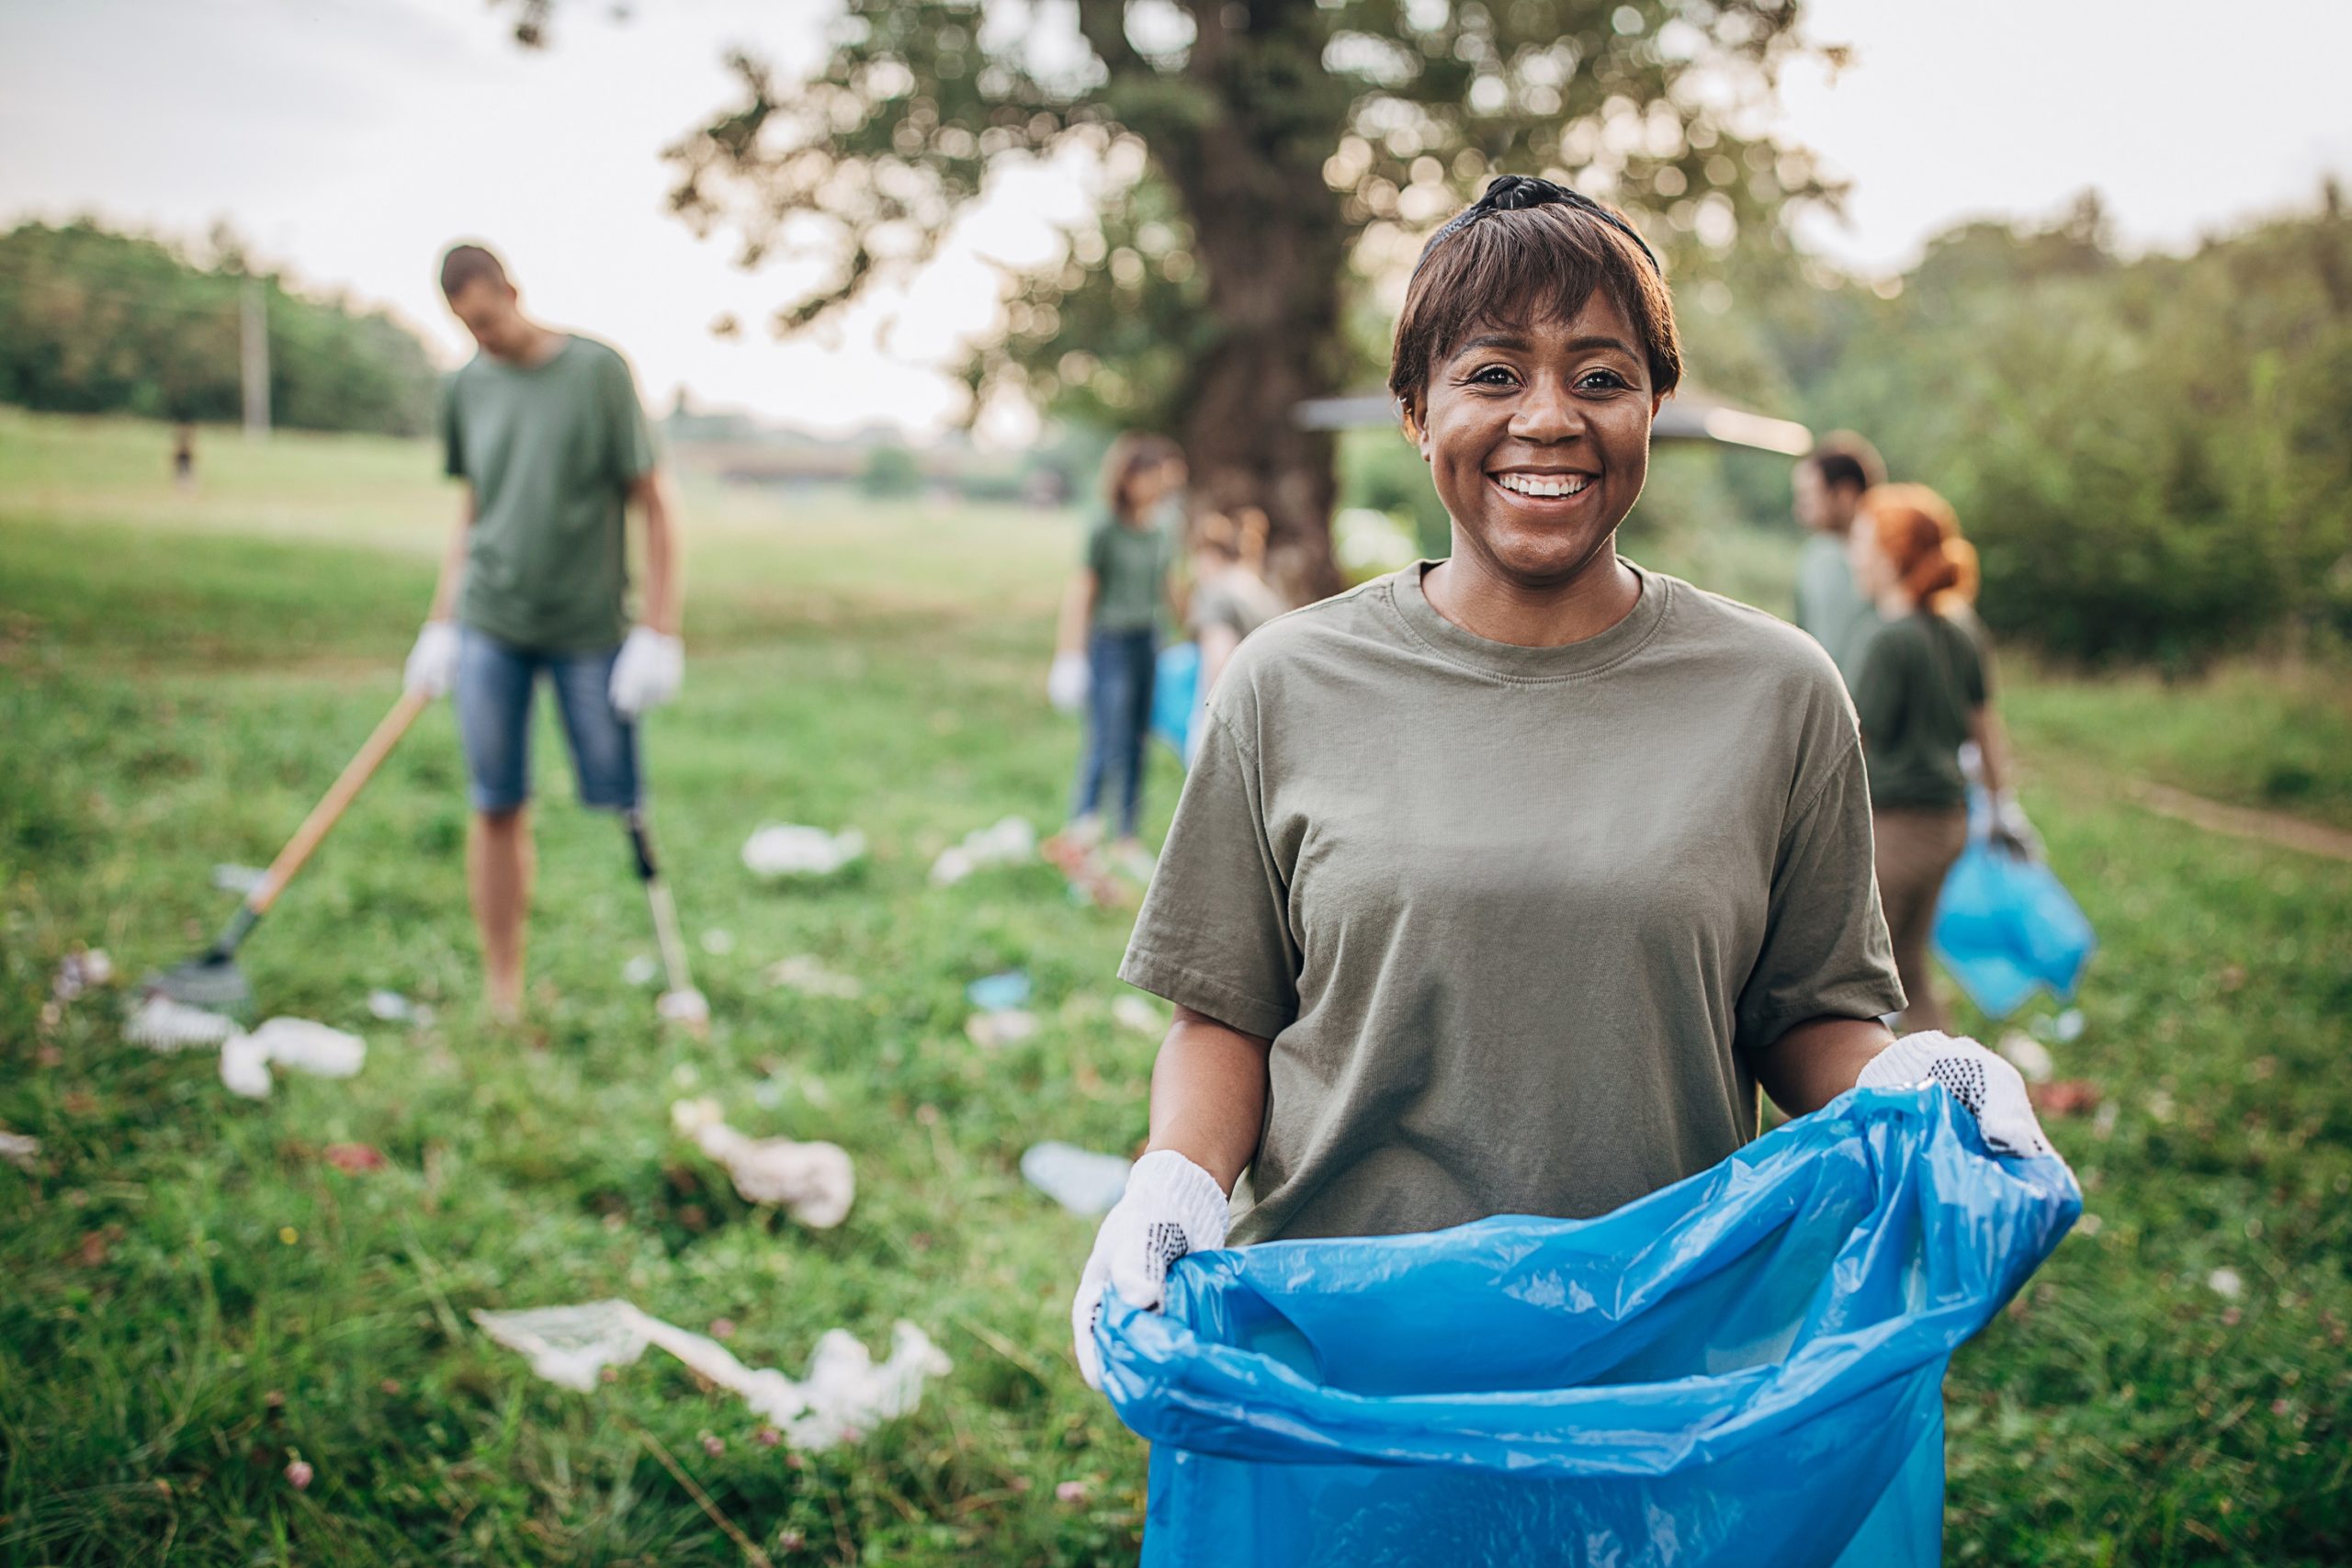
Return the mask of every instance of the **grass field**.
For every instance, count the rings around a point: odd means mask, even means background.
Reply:
[[[127,971],[183,956],[229,909],[209,868],[265,862],[391,699],[451,505],[424,447],[339,438],[209,441],[200,495],[174,494],[155,427],[0,416],[0,1121],[43,1143],[30,1174],[0,1164],[0,1553],[7,1562],[739,1562],[716,1511],[777,1562],[1080,1564],[1132,1561],[1140,1529],[1143,1451],[1075,1375],[1065,1304],[1091,1230],[1023,1186],[1014,1161],[1039,1136],[1125,1151],[1140,1140],[1151,1041],[1110,1021],[1124,919],[1070,904],[1057,874],[1028,865],[934,891],[923,874],[937,849],[1009,812],[1057,819],[1077,738],[1038,696],[1070,518],[690,489],[693,661],[684,699],[651,725],[659,823],[690,934],[729,933],[731,951],[695,953],[718,1023],[704,1045],[665,1036],[619,968],[651,942],[616,829],[575,807],[544,715],[534,1021],[502,1033],[480,1016],[463,886],[461,771],[447,707],[432,711],[247,949],[266,1009],[366,1029],[368,1067],[349,1083],[291,1077],[261,1104],[229,1098],[207,1056],[158,1057],[121,1041],[121,988],[44,1011],[57,960],[76,944],[105,945]],[[1997,1564],[2329,1564],[2352,1556],[2352,865],[2200,832],[2129,804],[2131,775],[2344,823],[2352,738],[2340,681],[2234,669],[2199,687],[2050,681],[2013,668],[2008,700],[2034,815],[2104,940],[2060,1074],[2098,1083],[2102,1108],[2050,1124],[2086,1190],[2087,1217],[2007,1315],[1957,1357],[1950,1381],[1950,1561]],[[467,1312],[611,1296],[694,1329],[729,1318],[742,1359],[797,1372],[820,1331],[844,1325],[878,1349],[901,1316],[927,1328],[957,1363],[913,1416],[844,1448],[795,1461],[757,1442],[755,1420],[656,1355],[585,1396],[544,1384],[467,1323]],[[673,1099],[714,1094],[746,1131],[837,1140],[858,1162],[858,1206],[842,1229],[812,1234],[741,1201],[666,1122]],[[874,854],[840,883],[785,891],[753,884],[735,853],[763,819],[862,827]],[[966,1042],[962,987],[1014,964],[1035,976],[1045,1030],[994,1055]],[[861,999],[809,998],[760,983],[763,967],[802,952],[865,981]],[[374,986],[433,1003],[428,1028],[368,1021]],[[375,1145],[389,1165],[348,1176],[319,1157],[340,1140]],[[1164,759],[1152,783],[1161,824],[1179,781]]]

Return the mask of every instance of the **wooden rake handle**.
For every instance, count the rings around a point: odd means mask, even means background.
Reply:
[[[246,907],[255,917],[264,914],[309,858],[433,697],[428,692],[405,692],[297,829],[246,900]]]

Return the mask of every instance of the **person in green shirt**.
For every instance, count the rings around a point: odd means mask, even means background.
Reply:
[[[1168,596],[1168,574],[1177,542],[1163,513],[1183,482],[1181,450],[1165,437],[1132,431],[1114,441],[1102,469],[1102,512],[1088,529],[1080,565],[1064,597],[1057,630],[1057,654],[1048,675],[1048,698],[1063,711],[1085,710],[1087,728],[1069,825],[1055,841],[1067,847],[1090,849],[1102,837],[1102,810],[1107,784],[1115,777],[1120,790],[1114,862],[1147,872],[1149,863],[1137,836],[1160,622]]]
[[[1921,1035],[1895,1044],[1879,1019],[1903,1004],[1871,876],[1868,790],[1849,701],[1827,656],[1787,624],[1619,558],[1614,535],[1645,483],[1652,419],[1682,372],[1671,300],[1655,259],[1622,215],[1551,182],[1508,175],[1429,242],[1408,288],[1389,384],[1452,520],[1453,551],[1265,624],[1239,647],[1207,704],[1206,729],[1120,974],[1177,1005],[1151,1078],[1149,1144],[1089,1257],[1071,1309],[1080,1370],[1099,1379],[1095,1334],[1104,1291],[1155,1308],[1171,1260],[1233,1241],[1425,1232],[1498,1213],[1589,1217],[1720,1162],[1757,1134],[1759,1089],[1792,1114],[1813,1111],[1853,1086],[1950,1077],[1993,1143],[2042,1147],[2017,1070],[1974,1043]]]
[[[674,508],[626,360],[597,340],[545,327],[526,315],[501,261],[486,248],[468,243],[447,252],[440,275],[444,297],[481,350],[447,381],[442,416],[447,473],[465,484],[465,505],[443,561],[428,617],[407,663],[406,685],[436,696],[454,689],[474,812],[468,849],[469,885],[485,955],[487,1001],[494,1017],[518,1017],[524,994],[524,931],[534,864],[528,813],[530,720],[534,689],[545,675],[559,705],[582,804],[629,815],[632,832],[640,833],[637,719],[674,694],[682,676],[682,592]],[[646,580],[638,625],[627,616],[626,515],[633,503],[643,518]]]
[[[1960,756],[1963,743],[1976,746],[1981,782],[1996,801],[2007,798],[2006,742],[1991,711],[1991,664],[1980,625],[1970,609],[1977,584],[1976,558],[1949,502],[1926,485],[1874,486],[1862,499],[1849,538],[1853,576],[1872,604],[1871,625],[1856,649],[1853,695],[1868,772],[1880,897],[1905,995],[1906,1028],[1941,1029],[1946,1016],[1936,993],[1928,952],[1943,881],[1967,842],[1968,783]],[[2031,852],[2008,814],[1996,808],[1989,828],[1996,846],[2018,856]]]
[[[1792,470],[1793,511],[1806,536],[1799,558],[1795,600],[1796,622],[1829,652],[1850,688],[1858,649],[1875,624],[1875,611],[1856,585],[1848,554],[1848,540],[1860,499],[1871,487],[1884,482],[1886,475],[1881,457],[1869,442],[1849,431],[1826,434]]]

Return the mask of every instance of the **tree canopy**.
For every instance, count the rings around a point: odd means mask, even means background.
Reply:
[[[1096,161],[1105,189],[1097,220],[1072,233],[1067,259],[1009,285],[1005,335],[981,346],[965,370],[977,400],[1012,388],[1063,413],[1180,435],[1208,505],[1261,504],[1273,516],[1277,554],[1299,586],[1329,584],[1329,438],[1296,426],[1295,406],[1369,374],[1344,325],[1355,280],[1402,262],[1416,239],[1498,172],[1545,173],[1625,205],[1678,259],[1692,260],[1824,187],[1808,156],[1755,130],[1752,108],[1781,64],[1806,49],[1792,0],[847,0],[824,62],[805,78],[781,76],[755,53],[732,58],[739,96],[670,147],[675,211],[700,231],[730,235],[748,266],[781,254],[820,258],[819,281],[779,305],[775,324],[786,332],[823,318],[878,282],[911,278],[1002,167],[1078,152]],[[514,0],[518,35],[528,44],[548,39],[552,0]]]

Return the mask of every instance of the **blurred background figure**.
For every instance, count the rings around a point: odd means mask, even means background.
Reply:
[[[1793,512],[1806,534],[1799,559],[1795,596],[1796,623],[1830,652],[1850,689],[1856,680],[1858,646],[1871,630],[1875,614],[1867,595],[1858,588],[1849,557],[1849,536],[1864,492],[1886,480],[1885,467],[1872,444],[1852,432],[1838,431],[1823,437],[1792,471]]]
[[[1130,431],[1114,440],[1102,469],[1102,511],[1087,532],[1081,563],[1064,594],[1047,694],[1063,712],[1085,711],[1086,731],[1069,825],[1058,840],[1060,847],[1088,849],[1102,840],[1105,790],[1116,784],[1118,817],[1112,858],[1127,869],[1148,869],[1148,858],[1137,837],[1147,737],[1162,614],[1167,603],[1173,541],[1166,513],[1184,480],[1183,457],[1173,442],[1157,434]]]
[[[1261,509],[1245,507],[1231,513],[1205,513],[1193,530],[1190,556],[1191,590],[1186,608],[1186,624],[1199,652],[1193,719],[1185,730],[1185,758],[1188,767],[1201,744],[1204,715],[1209,694],[1242,640],[1287,607],[1261,576],[1270,522]]]
[[[192,493],[196,485],[195,432],[192,424],[184,421],[175,425],[172,464],[172,471],[175,488],[183,494]]]
[[[1907,1004],[1905,1030],[1944,1029],[1949,1021],[1933,987],[1928,953],[1939,894],[1968,839],[1968,784],[1959,759],[1962,744],[1975,742],[1986,789],[2001,794],[2009,762],[1991,710],[1991,662],[1981,626],[1971,609],[1978,582],[1976,556],[1948,502],[1925,485],[1877,485],[1861,496],[1849,539],[1852,581],[1865,597],[1865,624],[1856,641],[1849,674],[1867,762],[1880,896]],[[1992,829],[2000,846],[2021,854],[2026,848],[1996,814]]]

